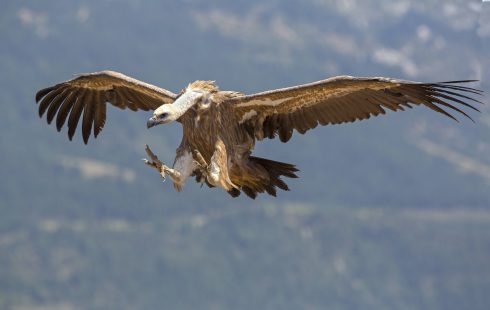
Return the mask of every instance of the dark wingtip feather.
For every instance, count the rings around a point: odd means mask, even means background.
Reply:
[[[77,127],[69,127],[68,133],[68,137],[71,142],[73,138],[73,137],[75,133],[75,129],[73,129]]]
[[[460,109],[451,104],[448,103],[440,99],[433,96],[429,96],[433,103],[434,102],[438,104],[442,105],[458,112],[465,116],[474,122],[474,120],[466,113]],[[453,101],[458,102],[458,100],[454,98],[449,97],[448,99]],[[461,103],[465,105],[467,104],[463,103]],[[439,95],[440,97],[440,94]]]
[[[103,124],[99,127],[97,126],[98,127],[94,127],[94,138],[97,138],[101,131],[102,131],[104,124]],[[96,126],[96,125],[94,122],[94,126]]]
[[[70,125],[69,123],[68,130],[68,137],[70,141],[72,140],[75,133],[77,124],[73,125]]]
[[[478,80],[462,80],[458,81],[449,81],[436,83],[422,84],[421,85],[423,91],[421,95],[425,105],[436,111],[441,113],[449,117],[459,123],[457,119],[443,109],[442,109],[436,105],[440,105],[451,109],[463,115],[475,124],[475,120],[465,112],[457,107],[453,102],[460,104],[475,111],[479,112],[481,111],[466,101],[469,101],[467,100],[484,104],[480,101],[471,97],[468,93],[483,96],[483,91],[474,88],[457,85],[463,83],[474,82]],[[420,97],[420,94],[416,95]]]
[[[431,84],[425,84],[428,86],[443,88],[448,89],[456,90],[458,91],[467,92],[479,95],[483,95],[484,91],[479,89],[458,85],[449,84],[443,83],[433,83]]]
[[[92,96],[88,95],[86,99],[86,103],[84,107],[82,125],[82,133],[83,139],[85,144],[87,144],[90,137],[93,125],[95,113],[96,106],[93,105],[96,103],[91,102],[92,100]]]
[[[75,133],[80,118],[82,113],[85,102],[84,103],[86,93],[82,91],[82,93],[78,99],[73,106],[70,113],[68,120],[68,132],[69,138],[72,138]]]
[[[48,108],[51,104],[54,99],[59,95],[62,90],[63,89],[57,88],[49,92],[44,96],[43,97],[40,103],[39,102],[38,111],[39,117],[42,117]]]
[[[76,101],[77,99],[77,92],[73,92],[71,96],[66,99],[58,111],[56,121],[56,127],[58,132],[60,132],[72,107]]]
[[[450,91],[446,89],[443,89],[435,87],[430,87],[432,88],[428,90],[434,91],[435,94],[440,97],[443,97],[450,100],[455,101],[464,105],[478,112],[482,112],[480,110],[470,104],[467,103],[457,98],[457,97],[470,100],[474,102],[476,102],[480,104],[484,104],[483,102],[471,97],[458,93],[454,91]],[[451,96],[455,96],[456,97],[451,97]],[[453,100],[453,99],[457,99],[458,100]]]
[[[467,80],[458,80],[450,81],[438,82],[438,84],[455,84],[464,83],[479,82],[479,80],[475,79],[471,79]]]
[[[39,90],[36,94],[35,97],[36,103],[38,103],[44,96],[57,87],[57,85],[53,86]]]
[[[69,93],[66,97],[65,94],[66,90],[65,90],[55,98],[52,100],[49,106],[47,114],[47,122],[49,125],[53,121],[54,117],[59,110],[65,100],[69,100],[73,93]]]
[[[442,109],[440,110],[443,112],[439,112],[449,117],[458,123],[459,123],[459,120],[452,115],[446,111]]]

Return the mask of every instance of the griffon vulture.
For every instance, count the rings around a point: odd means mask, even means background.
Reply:
[[[178,94],[137,80],[113,71],[103,71],[83,75],[41,90],[36,95],[36,100],[39,104],[39,116],[46,114],[48,124],[56,119],[56,126],[59,132],[67,120],[68,136],[72,140],[80,119],[83,139],[86,144],[92,132],[97,138],[105,124],[107,103],[122,109],[153,111],[153,115],[147,122],[147,128],[176,121],[182,123],[183,137],[177,151],[172,169],[165,165],[145,146],[150,160],[144,160],[147,165],[157,170],[162,177],[169,176],[178,192],[188,177],[195,176],[197,181],[213,187],[220,187],[236,198],[242,191],[252,198],[263,192],[276,196],[276,188],[288,191],[288,187],[281,177],[297,178],[297,170],[294,165],[257,157],[251,155],[256,140],[279,138],[283,142],[287,142],[295,130],[302,134],[318,125],[340,124],[365,119],[385,113],[385,109],[402,111],[415,105],[422,105],[456,120],[448,111],[452,110],[472,119],[460,108],[464,107],[479,111],[471,104],[479,101],[471,97],[484,92],[463,85],[471,80],[434,83],[421,83],[381,77],[362,78],[347,76],[340,76],[307,84],[247,95],[233,91],[220,91],[213,81],[194,81]]]

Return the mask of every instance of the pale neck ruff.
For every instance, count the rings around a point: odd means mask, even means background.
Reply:
[[[175,112],[178,116],[179,117],[183,115],[188,109],[192,107],[203,94],[200,92],[198,92],[190,90],[191,91],[187,91],[182,95],[173,103],[172,102],[172,107]]]

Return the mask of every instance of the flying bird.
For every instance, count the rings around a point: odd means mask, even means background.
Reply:
[[[91,134],[96,138],[103,128],[106,120],[107,103],[121,109],[154,111],[147,123],[147,128],[176,121],[182,124],[183,134],[172,168],[166,166],[146,145],[146,152],[149,158],[144,160],[147,165],[157,170],[163,178],[169,176],[178,192],[189,177],[195,177],[197,182],[205,183],[210,187],[220,187],[236,198],[242,192],[254,199],[260,193],[267,193],[275,197],[277,189],[290,190],[281,177],[297,178],[295,165],[251,156],[256,140],[279,138],[283,142],[289,141],[295,130],[302,134],[318,125],[330,125],[348,123],[384,114],[385,110],[402,111],[415,105],[421,105],[456,120],[448,111],[452,111],[473,119],[461,108],[467,108],[478,111],[473,102],[482,103],[473,97],[482,95],[483,91],[462,85],[475,80],[467,80],[433,83],[422,83],[382,77],[362,77],[340,76],[302,85],[267,91],[249,95],[234,91],[221,91],[214,81],[194,81],[178,94],[140,81],[114,71],[102,71],[83,75],[41,90],[36,95],[40,117],[46,114],[49,125],[56,117],[56,127],[59,132],[67,121],[69,140],[73,138],[80,119],[83,141],[87,143]]]

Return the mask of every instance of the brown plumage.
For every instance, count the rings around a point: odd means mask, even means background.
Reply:
[[[473,97],[483,95],[482,91],[461,85],[471,80],[436,83],[421,83],[385,78],[358,78],[346,76],[336,77],[308,84],[247,95],[232,91],[220,91],[213,81],[197,81],[190,84],[178,95],[171,92],[112,71],[103,71],[84,75],[39,91],[36,95],[36,100],[39,104],[39,116],[46,115],[49,124],[56,118],[56,126],[59,132],[67,120],[68,138],[72,139],[81,118],[82,136],[86,144],[92,132],[96,138],[105,124],[107,102],[121,109],[155,111],[146,126],[150,127],[174,121],[180,122],[183,127],[183,138],[172,169],[166,166],[147,148],[150,159],[144,162],[158,170],[163,177],[170,175],[178,191],[189,176],[195,176],[197,181],[222,188],[235,197],[242,192],[254,199],[261,192],[276,196],[276,189],[290,190],[281,177],[296,178],[297,169],[293,165],[251,156],[255,141],[278,136],[285,143],[291,138],[294,130],[302,134],[318,125],[338,124],[360,120],[386,113],[386,109],[393,111],[402,111],[415,105],[423,105],[456,121],[450,110],[472,119],[461,107],[479,111],[473,104],[482,103]]]
[[[56,112],[58,116],[56,120],[57,130],[60,132],[69,114],[68,125],[68,136],[71,141],[83,111],[82,131],[84,143],[87,144],[93,125],[93,132],[95,137],[99,134],[105,124],[106,102],[109,102],[115,106],[122,109],[128,108],[134,111],[141,110],[154,110],[164,103],[172,103],[177,96],[171,92],[112,71],[100,72],[82,75],[76,78],[39,91],[36,95],[36,102],[40,102],[38,111],[41,118],[49,107],[47,118],[49,124],[53,120]]]

